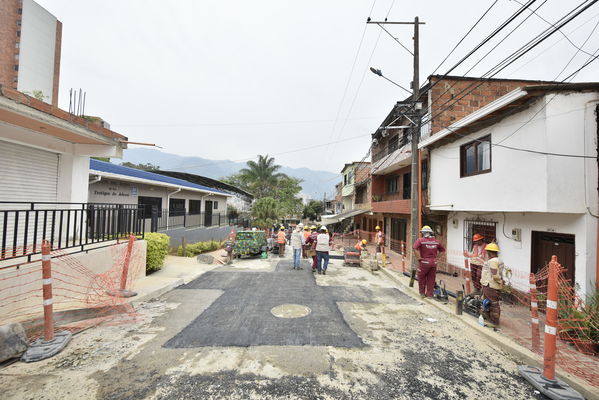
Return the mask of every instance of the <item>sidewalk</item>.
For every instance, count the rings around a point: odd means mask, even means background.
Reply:
[[[137,292],[137,296],[132,297],[128,300],[133,304],[137,304],[159,296],[183,284],[188,283],[204,273],[222,265],[224,250],[220,249],[215,251],[204,254],[213,256],[215,260],[213,264],[205,264],[200,262],[194,257],[181,257],[168,255],[165,260],[163,267],[159,270],[144,277],[134,282],[132,290]]]
[[[449,303],[444,304],[432,299],[422,299],[460,320],[466,325],[488,338],[489,340],[525,363],[530,365],[543,366],[542,354],[538,354],[531,351],[531,339],[530,316],[529,311],[522,306],[502,304],[502,321],[499,330],[495,331],[488,327],[479,326],[475,318],[465,313],[461,315],[455,315],[455,299],[449,297]],[[558,361],[555,372],[565,381],[587,398],[599,398],[599,381],[590,379],[583,369],[576,365],[563,368],[559,364],[559,352],[566,353],[570,358],[573,353],[565,342],[558,340]],[[416,280],[413,288],[408,286],[410,278],[404,275],[400,263],[393,262],[381,270],[382,274],[403,287],[407,293],[419,298],[418,283]],[[590,372],[599,371],[599,358],[579,353],[574,353],[581,366],[591,368]],[[444,274],[437,274],[437,281],[444,280],[449,291],[461,290],[462,279]],[[406,270],[409,271],[409,264],[406,259]],[[541,342],[543,339],[543,329],[541,325]]]

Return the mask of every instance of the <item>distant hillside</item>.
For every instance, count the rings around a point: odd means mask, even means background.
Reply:
[[[126,161],[134,163],[150,163],[158,166],[163,170],[170,170],[191,173],[215,179],[219,179],[237,172],[247,164],[225,160],[212,160],[199,157],[183,156],[162,152],[156,149],[148,148],[133,148],[125,150],[123,160],[114,159],[113,162],[118,163]],[[334,192],[334,186],[341,179],[339,174],[323,171],[318,171],[305,168],[298,168],[282,167],[281,172],[296,178],[302,179],[303,194],[320,200],[326,191],[328,199]],[[276,163],[281,165],[285,163],[275,158]]]

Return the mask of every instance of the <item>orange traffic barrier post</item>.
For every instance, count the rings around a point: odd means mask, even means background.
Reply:
[[[469,264],[469,260],[467,256],[466,257],[466,253],[464,250],[464,257],[465,275],[466,285],[465,290],[466,288],[466,294],[470,294],[471,292],[471,274]]]
[[[530,276],[530,290],[531,322],[531,327],[532,349],[534,352],[538,352],[540,349],[539,316],[538,311],[537,288],[536,285],[536,279],[535,274],[531,273]]]
[[[403,241],[401,241],[401,258],[402,272],[406,273],[405,266],[405,242]]]
[[[557,256],[553,255],[548,266],[548,281],[544,343],[544,359],[542,372],[538,367],[524,366],[519,366],[520,374],[539,391],[551,399],[585,400],[583,396],[563,381],[556,379],[555,375],[556,347],[557,336],[558,284],[559,272],[561,267],[557,260]]]
[[[126,289],[127,285],[127,279],[129,271],[129,267],[134,244],[136,238],[134,235],[130,235],[127,243],[127,247],[122,269],[121,270],[120,288],[115,290],[110,290],[106,292],[110,295],[117,297],[126,297],[124,298],[132,297],[137,295],[137,293],[130,290]]]
[[[70,331],[54,332],[53,305],[52,283],[51,260],[51,247],[49,242],[44,240],[42,244],[42,256],[41,260],[42,266],[42,284],[43,302],[44,324],[44,333],[43,338],[40,338],[33,342],[27,350],[22,356],[22,361],[29,362],[39,361],[53,356],[61,351],[71,339],[72,335]]]

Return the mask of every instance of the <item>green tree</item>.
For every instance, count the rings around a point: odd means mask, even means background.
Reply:
[[[302,190],[301,184],[302,180],[284,175],[278,179],[277,184],[272,197],[278,201],[281,214],[281,216],[288,217],[297,216],[301,214],[303,209],[303,204],[302,199],[297,196]]]
[[[279,179],[286,175],[277,172],[281,167],[280,165],[276,165],[273,157],[258,155],[258,161],[247,161],[247,167],[240,170],[238,175],[240,180],[248,185],[252,190],[251,192],[258,198],[262,198],[271,195],[273,191],[277,186]]]
[[[322,214],[324,210],[323,202],[316,200],[312,200],[304,207],[303,214],[303,218],[306,218],[310,220],[318,220]]]
[[[278,222],[279,218],[279,209],[277,201],[271,197],[266,197],[256,200],[252,206],[252,215],[254,218],[254,225],[260,228],[269,228],[273,224]]]
[[[150,163],[142,163],[136,164],[129,162],[124,162],[119,165],[121,165],[127,167],[138,169],[146,171],[156,171],[160,169],[159,165],[155,165]]]

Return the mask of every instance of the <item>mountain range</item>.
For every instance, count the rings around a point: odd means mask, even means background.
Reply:
[[[136,163],[150,163],[157,166],[162,170],[185,172],[216,179],[220,179],[235,173],[246,166],[246,162],[236,162],[228,160],[214,160],[193,156],[182,156],[164,152],[150,148],[132,148],[124,151],[124,156],[122,160],[111,160],[116,163],[127,162]],[[332,198],[335,191],[335,184],[341,180],[341,175],[326,171],[321,171],[304,168],[294,168],[283,166],[279,171],[288,175],[302,180],[302,197],[307,198],[322,199],[326,192],[328,198]],[[276,163],[280,165],[280,161],[275,159]]]

